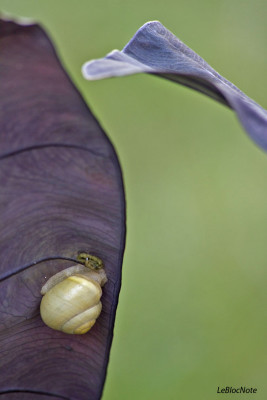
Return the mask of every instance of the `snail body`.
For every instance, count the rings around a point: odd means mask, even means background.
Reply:
[[[59,330],[65,333],[72,334],[84,334],[92,328],[101,312],[102,306],[100,299],[102,295],[102,291],[101,287],[106,283],[107,279],[105,272],[103,268],[96,270],[81,265],[77,265],[68,268],[56,274],[50,278],[42,288],[41,293],[43,296],[40,307],[40,312],[43,322],[52,329]]]

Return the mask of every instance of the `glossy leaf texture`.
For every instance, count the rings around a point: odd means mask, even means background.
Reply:
[[[90,80],[101,79],[110,77],[121,76],[144,72],[157,75],[196,90],[233,109],[236,113],[243,127],[254,141],[265,150],[267,150],[267,111],[247,96],[231,83],[220,75],[212,68],[197,54],[182,42],[168,30],[159,21],[153,21],[147,23],[138,30],[134,36],[122,51],[114,50],[102,59],[90,61],[83,66],[83,74],[85,78]]]
[[[52,44],[41,27],[37,25],[22,26],[12,21],[1,21],[0,26],[0,216],[0,338],[1,342],[0,377],[0,394],[5,398],[27,399],[31,398],[80,399],[99,399],[102,392],[112,339],[114,322],[121,280],[121,269],[125,237],[125,209],[123,183],[119,163],[112,145],[60,64]],[[39,308],[41,297],[40,290],[45,281],[56,272],[75,264],[76,257],[81,250],[99,256],[105,264],[108,281],[103,290],[102,302],[103,310],[93,329],[84,335],[69,335],[50,329],[40,319]]]

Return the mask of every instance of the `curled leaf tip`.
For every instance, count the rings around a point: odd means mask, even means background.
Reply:
[[[28,17],[16,16],[14,16],[10,13],[4,10],[0,12],[0,22],[2,19],[2,22],[10,22],[18,25],[25,26],[36,25],[36,21]]]
[[[98,80],[112,77],[116,77],[130,75],[138,73],[149,72],[153,72],[152,68],[132,59],[118,50],[112,50],[105,58],[101,59],[92,60],[86,63],[82,67],[82,73],[85,79],[90,80]]]
[[[86,63],[83,67],[83,75],[87,80],[92,80],[129,75],[143,72],[153,74],[183,85],[202,93],[223,104],[235,111],[239,120],[243,127],[253,140],[262,148],[267,151],[267,111],[245,94],[232,83],[226,79],[217,72],[202,58],[167,29],[158,21],[150,21],[143,25],[121,51],[115,50],[108,54],[104,58]]]

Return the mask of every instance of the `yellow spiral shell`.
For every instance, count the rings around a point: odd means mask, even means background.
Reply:
[[[83,334],[92,328],[101,312],[102,306],[100,299],[102,295],[102,291],[101,287],[106,283],[107,280],[104,268],[97,271],[91,270],[83,266],[74,266],[62,271],[51,277],[43,287],[41,291],[44,295],[41,302],[40,309],[41,318],[46,325],[53,329],[58,330],[70,334]]]

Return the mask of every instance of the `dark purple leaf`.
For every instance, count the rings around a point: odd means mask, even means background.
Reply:
[[[0,113],[0,247],[1,254],[0,271],[0,330],[1,350],[0,373],[0,394],[6,393],[7,398],[29,398],[98,399],[102,393],[113,332],[113,328],[121,280],[121,268],[125,236],[124,195],[120,167],[114,150],[110,142],[60,64],[51,43],[42,29],[37,25],[22,26],[10,21],[0,21],[0,78],[1,82]],[[80,251],[85,251],[99,256],[105,263],[108,281],[103,290],[103,310],[94,327],[85,335],[69,335],[52,330],[44,325],[39,314],[40,290],[46,279],[62,269],[73,265]]]
[[[104,58],[86,63],[83,68],[83,73],[85,78],[91,80],[111,77],[128,75],[143,72],[160,76],[194,89],[209,96],[234,110],[244,128],[254,141],[265,150],[267,150],[267,111],[247,96],[231,83],[221,76],[213,69],[199,56],[176,37],[169,31],[159,21],[155,21],[147,23],[139,29],[131,40],[122,51],[115,50],[110,53]]]

